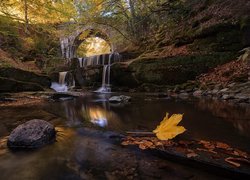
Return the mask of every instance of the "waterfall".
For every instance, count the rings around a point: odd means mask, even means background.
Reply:
[[[65,83],[65,79],[68,72],[59,72],[59,83],[60,85],[64,85]]]
[[[105,55],[102,55],[102,65],[106,64],[105,63]]]
[[[102,81],[102,86],[96,91],[95,92],[107,93],[111,92],[110,83],[110,77],[111,65],[116,62],[120,62],[121,58],[120,54],[116,52],[115,53],[98,55],[94,56],[87,57],[83,58],[78,58],[80,68],[84,67],[97,65],[101,65],[103,66]]]
[[[108,68],[110,67],[109,65],[105,65],[103,66],[102,81],[102,86],[97,90],[94,92],[103,93],[110,93],[111,91],[110,85],[108,83],[109,76],[108,72]]]
[[[60,38],[60,42],[61,48],[62,57],[68,59],[68,60],[74,57],[74,47],[72,45],[74,41],[75,37],[74,36],[70,36],[68,37],[64,37]]]
[[[84,68],[86,64],[86,58],[82,58],[82,64]]]
[[[52,82],[51,87],[53,89],[58,92],[67,92],[69,88],[70,89],[71,89],[75,87],[75,82],[74,77],[72,73],[64,72],[59,72],[59,80],[58,84],[57,82]],[[66,81],[66,75],[67,77],[67,84]]]
[[[81,67],[89,66],[100,65],[110,65],[116,62],[120,62],[121,57],[119,53],[113,53],[109,54],[105,54],[93,56],[82,58],[78,58],[80,68]]]
[[[97,65],[101,64],[100,63],[100,59],[101,55],[100,55],[98,56],[97,57]]]
[[[110,86],[110,71],[111,67],[109,66],[111,66],[111,62],[112,54],[109,54],[108,67],[108,73],[107,71],[108,75],[107,80],[107,85]]]
[[[80,68],[84,67],[83,66],[83,58],[78,58]]]
[[[105,88],[106,84],[106,76],[107,72],[106,74],[108,65],[104,65],[103,68],[102,82],[102,88]]]

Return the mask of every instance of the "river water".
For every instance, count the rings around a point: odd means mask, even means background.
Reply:
[[[114,137],[118,133],[124,133],[127,131],[152,131],[163,118],[168,111],[170,114],[177,113],[185,114],[181,124],[188,130],[181,136],[194,139],[218,141],[227,143],[232,146],[250,152],[250,133],[248,132],[250,127],[250,107],[246,105],[235,105],[220,101],[204,99],[194,99],[184,100],[178,99],[158,98],[158,96],[153,94],[128,94],[133,97],[131,102],[126,104],[117,104],[108,102],[109,95],[92,94],[87,96],[74,99],[56,102],[49,101],[44,103],[30,106],[14,107],[1,107],[0,112],[0,170],[1,174],[0,179],[164,179],[167,177],[173,179],[184,179],[188,178],[201,179],[216,179],[220,177],[189,167],[160,158],[134,149],[124,148],[118,144]],[[6,146],[7,135],[18,125],[26,121],[34,118],[43,119],[48,121],[55,125],[58,132],[56,142],[38,150],[12,152]]]

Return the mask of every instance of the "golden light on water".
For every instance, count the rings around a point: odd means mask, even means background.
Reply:
[[[90,120],[92,123],[101,127],[106,127],[108,124],[107,115],[106,117],[106,112],[99,108],[93,108],[89,109],[89,112]]]

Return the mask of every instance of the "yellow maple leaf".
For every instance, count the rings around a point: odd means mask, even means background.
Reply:
[[[178,135],[186,131],[186,129],[182,126],[177,126],[180,122],[182,120],[183,116],[182,114],[173,114],[169,119],[168,116],[170,114],[166,113],[166,115],[161,123],[157,127],[153,132],[155,133],[158,139],[163,140],[167,140],[172,139]]]

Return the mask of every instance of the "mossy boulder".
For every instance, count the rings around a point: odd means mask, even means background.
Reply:
[[[14,80],[15,79],[11,79],[0,77],[0,93],[5,92],[14,92],[31,91],[42,91],[44,90],[43,87],[37,84],[33,83],[26,82]]]
[[[117,65],[112,68],[112,84],[119,86],[123,86],[132,87],[147,83],[149,84],[164,85],[173,85],[185,83],[189,80],[193,80],[199,75],[203,73],[207,72],[212,68],[230,61],[236,58],[238,54],[232,53],[212,53],[214,54],[182,56],[167,58],[147,59],[143,59],[137,60],[132,63],[126,68],[121,65]]]
[[[122,87],[126,87],[133,88],[138,86],[139,84],[136,79],[133,75],[133,70],[121,64],[117,63],[118,64],[114,64],[111,68],[111,82],[112,86]]]
[[[51,81],[50,83],[50,78],[49,80],[48,76],[42,75],[37,74],[33,72],[26,71],[19,69],[11,67],[7,67],[3,68],[0,68],[0,77],[1,77],[13,80],[14,81],[19,81],[29,83],[33,83],[46,88],[50,87]]]
[[[244,38],[244,33],[239,24],[221,23],[223,24],[217,24],[213,26],[206,28],[199,28],[192,34],[190,38],[194,41],[192,42],[191,42],[189,46],[192,50],[196,51],[215,52],[225,52],[227,51],[236,52],[240,50],[244,47],[243,36]]]

